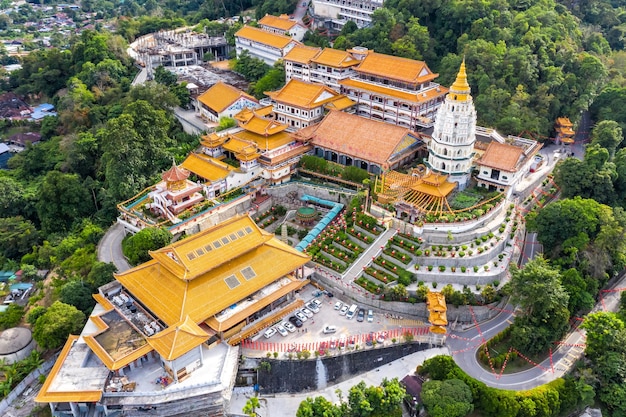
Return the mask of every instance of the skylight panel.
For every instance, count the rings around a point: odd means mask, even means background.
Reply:
[[[228,237],[223,237],[221,240],[224,245],[228,244],[229,242],[230,244],[230,241]]]
[[[229,235],[230,240],[233,241],[237,240],[238,238],[236,234],[234,233],[233,233]]]
[[[214,241],[213,244],[213,246],[217,249],[218,249],[223,245],[218,241]]]
[[[250,226],[246,226],[248,227],[245,227],[245,232],[248,234],[252,233],[252,228]]]
[[[224,279],[225,282],[231,290],[235,288],[240,285],[240,282],[235,275],[231,275]]]
[[[243,230],[239,230],[237,233],[237,234],[239,237],[243,237],[245,236],[245,232]]]
[[[188,254],[186,255],[189,260],[192,260],[196,258],[196,256],[194,252],[188,252],[190,253],[186,253]]]
[[[256,275],[256,274],[252,267],[248,266],[240,271],[246,280],[249,280],[257,276]]]

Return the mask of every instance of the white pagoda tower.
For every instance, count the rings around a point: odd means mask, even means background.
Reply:
[[[431,140],[428,147],[429,155],[427,164],[431,170],[437,173],[449,175],[448,180],[452,182],[457,182],[460,190],[466,188],[469,182],[473,159],[475,138],[476,114],[467,79],[464,59],[455,81],[446,97],[445,101],[438,111]]]

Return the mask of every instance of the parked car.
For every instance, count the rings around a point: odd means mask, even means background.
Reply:
[[[295,313],[295,316],[303,323],[307,321],[308,319],[306,315],[300,311],[299,311]]]
[[[387,337],[387,332],[383,331],[379,333],[378,332],[377,339],[377,343],[382,344],[385,340]]]
[[[342,308],[343,304],[341,301],[337,301],[334,306],[335,311],[336,310],[340,310]]]
[[[292,316],[287,320],[296,327],[299,328],[303,326],[303,322],[297,317],[296,316]]]
[[[359,309],[358,312],[357,316],[357,320],[358,322],[362,322],[364,321],[365,311],[364,309]]]
[[[287,321],[288,322],[282,322],[281,325],[288,331],[292,333],[296,331],[296,330],[295,326],[291,323]]]
[[[279,324],[275,326],[275,328],[281,336],[286,337],[288,334],[287,330],[281,325]]]
[[[332,325],[329,325],[324,327],[323,332],[325,334],[329,334],[334,333],[337,331],[337,327]]]
[[[320,310],[318,306],[317,306],[311,302],[310,302],[306,304],[305,303],[305,307],[309,310],[314,313],[319,313]]]
[[[373,311],[370,309],[369,308],[367,315],[367,322],[373,322]]]
[[[277,330],[273,328],[268,328],[264,333],[264,337],[269,339],[271,337],[275,334],[276,334]]]
[[[322,304],[322,302],[320,300],[316,299],[315,299],[310,302],[318,308],[318,309],[321,308]]]
[[[329,343],[329,348],[331,349],[335,349],[337,346],[337,340],[334,338],[332,338]]]
[[[305,307],[300,310],[307,318],[312,318],[314,314],[313,313],[313,312]]]
[[[349,307],[346,305],[342,306],[339,312],[340,315],[345,316],[347,312]]]

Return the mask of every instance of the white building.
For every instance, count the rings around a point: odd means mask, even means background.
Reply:
[[[237,57],[239,57],[244,50],[247,50],[251,56],[262,60],[270,66],[282,58],[295,46],[301,44],[297,41],[287,36],[269,32],[262,29],[245,26],[235,33],[235,42]]]
[[[449,180],[458,183],[460,189],[464,189],[468,185],[470,177],[474,154],[474,144],[476,140],[476,113],[470,91],[465,68],[465,64],[463,61],[456,79],[437,114],[431,141],[428,146],[429,154],[427,165],[435,172],[449,175]]]
[[[330,29],[339,30],[349,21],[353,21],[360,29],[372,23],[371,15],[377,9],[383,7],[384,0],[312,0],[313,12],[318,21],[322,21],[325,26]]]
[[[305,26],[298,22],[289,18],[290,17],[284,14],[277,16],[269,15],[266,15],[258,21],[259,27],[265,31],[286,36],[289,36],[298,41],[302,41],[305,34],[308,30]]]

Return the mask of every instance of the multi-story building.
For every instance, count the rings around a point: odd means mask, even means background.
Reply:
[[[238,343],[245,338],[274,323],[304,304],[295,292],[308,283],[301,270],[311,257],[292,248],[258,227],[248,216],[238,216],[151,253],[152,260],[115,276],[116,280],[100,288],[94,296],[97,304],[80,336],[70,336],[36,398],[38,403],[49,403],[53,416],[207,416],[224,416],[234,383],[238,365]]]
[[[432,72],[424,62],[377,53],[356,47],[350,51],[356,58],[361,60],[360,64],[354,67],[355,75],[340,81],[341,92],[356,102],[358,115],[417,130],[422,127],[431,127],[436,114],[448,90],[433,81],[439,75]]]
[[[286,124],[290,128],[294,130],[300,129],[321,121],[324,116],[326,108],[330,107],[336,110],[346,110],[351,108],[355,103],[328,87],[323,85],[301,81],[296,79],[292,79],[281,89],[274,92],[266,92],[272,101],[274,111],[278,122]]]
[[[196,102],[196,106],[201,118],[216,122],[223,117],[229,117],[231,118],[245,108],[254,108],[259,107],[259,103],[257,99],[234,87],[220,81],[214,85],[198,97]]]
[[[339,31],[349,21],[353,21],[360,28],[370,25],[372,21],[371,17],[373,12],[377,9],[383,7],[384,0],[312,0],[313,12],[314,16],[317,17],[316,21],[321,22],[326,28]]]
[[[283,14],[279,16],[275,16],[267,14],[258,21],[259,27],[264,30],[269,32],[292,37],[294,39],[301,41],[308,30],[304,25],[294,20],[290,19],[288,15]]]
[[[246,25],[235,33],[235,42],[237,57],[239,57],[244,50],[247,50],[252,57],[260,59],[269,65],[273,64],[284,57],[293,47],[300,44],[298,41],[288,36],[273,33]]]
[[[429,153],[427,164],[433,171],[443,174],[448,174],[450,181],[458,183],[460,189],[465,188],[469,182],[474,155],[474,144],[476,140],[476,113],[470,91],[465,68],[465,63],[463,62],[458,73],[457,77],[437,115],[431,140],[428,147]]]
[[[341,51],[328,48],[322,49],[299,46],[294,48],[284,57],[287,80],[294,79],[319,83],[332,88],[356,102],[356,113],[361,116],[408,128],[414,130],[432,126],[435,115],[448,90],[433,81],[439,75],[431,72],[425,62],[376,53],[360,46],[347,51]]]

